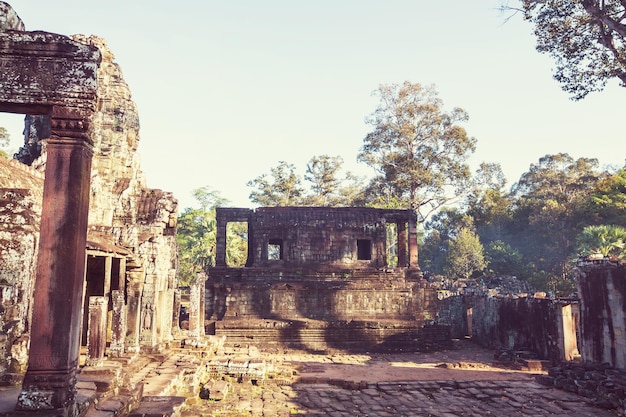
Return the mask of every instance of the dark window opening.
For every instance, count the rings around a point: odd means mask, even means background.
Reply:
[[[268,260],[283,260],[283,243],[282,239],[270,239],[268,243]]]
[[[361,239],[357,240],[357,259],[360,260],[371,260],[372,258],[372,248],[371,241],[369,240],[364,239]]]

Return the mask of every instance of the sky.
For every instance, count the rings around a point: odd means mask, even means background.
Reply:
[[[626,130],[623,126],[625,89],[614,83],[580,101],[572,101],[552,77],[554,64],[550,57],[536,52],[532,25],[518,16],[509,17],[498,10],[503,0],[289,0],[180,0],[175,2],[156,0],[8,0],[30,31],[41,30],[68,35],[79,33],[103,37],[114,54],[138,108],[141,127],[139,153],[149,187],[174,192],[181,208],[199,206],[192,196],[193,190],[207,185],[229,200],[231,206],[252,207],[248,183],[284,161],[296,166],[298,174],[303,175],[308,161],[318,155],[342,156],[345,170],[367,177],[374,171],[355,160],[366,134],[372,129],[364,121],[376,108],[379,100],[371,93],[382,84],[399,84],[405,81],[436,86],[446,111],[459,106],[468,112],[470,120],[462,126],[477,140],[477,149],[469,161],[474,170],[482,162],[500,163],[510,186],[542,156],[564,152],[572,156],[597,158],[602,166],[623,167],[626,157]],[[11,152],[21,145],[22,116],[0,114],[0,125],[7,128],[12,137]]]

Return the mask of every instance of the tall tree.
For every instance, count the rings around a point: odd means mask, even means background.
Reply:
[[[622,0],[520,0],[525,19],[534,24],[538,51],[552,56],[556,62],[554,77],[575,100],[581,99],[591,92],[602,90],[610,79],[619,79],[621,87],[626,85],[626,2]],[[503,9],[516,9],[508,4]]]
[[[248,182],[247,186],[253,188],[249,197],[252,202],[264,206],[288,206],[299,205],[304,191],[301,186],[300,178],[295,174],[295,166],[284,161],[279,161],[278,166],[271,168],[270,175],[264,174]]]
[[[377,174],[371,183],[373,191],[388,191],[392,194],[385,197],[390,201],[400,201],[406,208],[412,207],[417,211],[420,221],[424,221],[428,216],[443,205],[464,192],[471,177],[466,160],[475,149],[476,139],[470,137],[460,124],[468,120],[468,115],[463,109],[455,108],[449,112],[442,110],[443,103],[434,87],[406,81],[402,84],[381,85],[375,92],[381,99],[377,108],[366,121],[374,128],[366,137],[357,159],[372,167]]]
[[[319,206],[337,205],[335,199],[339,190],[342,181],[338,175],[343,163],[343,159],[339,156],[330,157],[329,155],[313,156],[307,165],[304,179],[311,183],[312,194],[309,200],[308,204]]]
[[[534,262],[534,270],[539,273],[544,270],[543,276],[555,281],[557,286],[567,282],[571,284],[571,270],[570,255],[575,252],[576,235],[589,221],[586,214],[582,209],[599,179],[603,178],[606,174],[598,169],[598,160],[583,157],[576,160],[566,153],[542,156],[537,164],[532,164],[530,168],[513,187],[512,192],[516,199],[512,223],[513,238],[509,243],[514,244],[524,254],[525,258]]]

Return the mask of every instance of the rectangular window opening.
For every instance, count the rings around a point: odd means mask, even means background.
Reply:
[[[282,239],[270,239],[268,243],[268,260],[283,260],[283,243]]]
[[[357,239],[357,260],[372,260],[372,245],[371,240],[365,239]]]
[[[248,222],[228,222],[226,229],[226,263],[228,267],[241,268],[246,265],[248,256]]]

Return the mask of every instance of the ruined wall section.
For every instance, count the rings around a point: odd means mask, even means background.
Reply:
[[[626,368],[626,261],[605,259],[600,261],[579,261],[577,271],[577,280],[579,292],[581,296],[581,309],[582,357],[585,362],[610,363],[617,368]]]
[[[0,158],[0,374],[11,373],[24,373],[27,363],[29,318],[33,287],[36,271],[36,263],[39,240],[39,229],[43,183],[42,175],[32,169],[17,162]]]
[[[263,252],[269,241],[283,241],[283,262],[284,266],[295,265],[306,265],[318,269],[322,266],[359,266],[357,250],[357,239],[368,240],[371,245],[371,258],[360,264],[371,267],[385,267],[386,222],[380,211],[374,209],[352,208],[329,210],[312,207],[272,207],[256,209],[254,219],[250,226],[253,232],[254,258],[254,266],[268,265]]]
[[[457,295],[440,300],[439,322],[446,324],[452,323],[451,328],[453,337],[471,336],[474,341],[486,348],[517,351],[530,351],[540,359],[550,360],[555,363],[571,359],[576,350],[575,330],[571,321],[571,305],[577,305],[577,301],[527,297],[516,297],[481,295]]]

